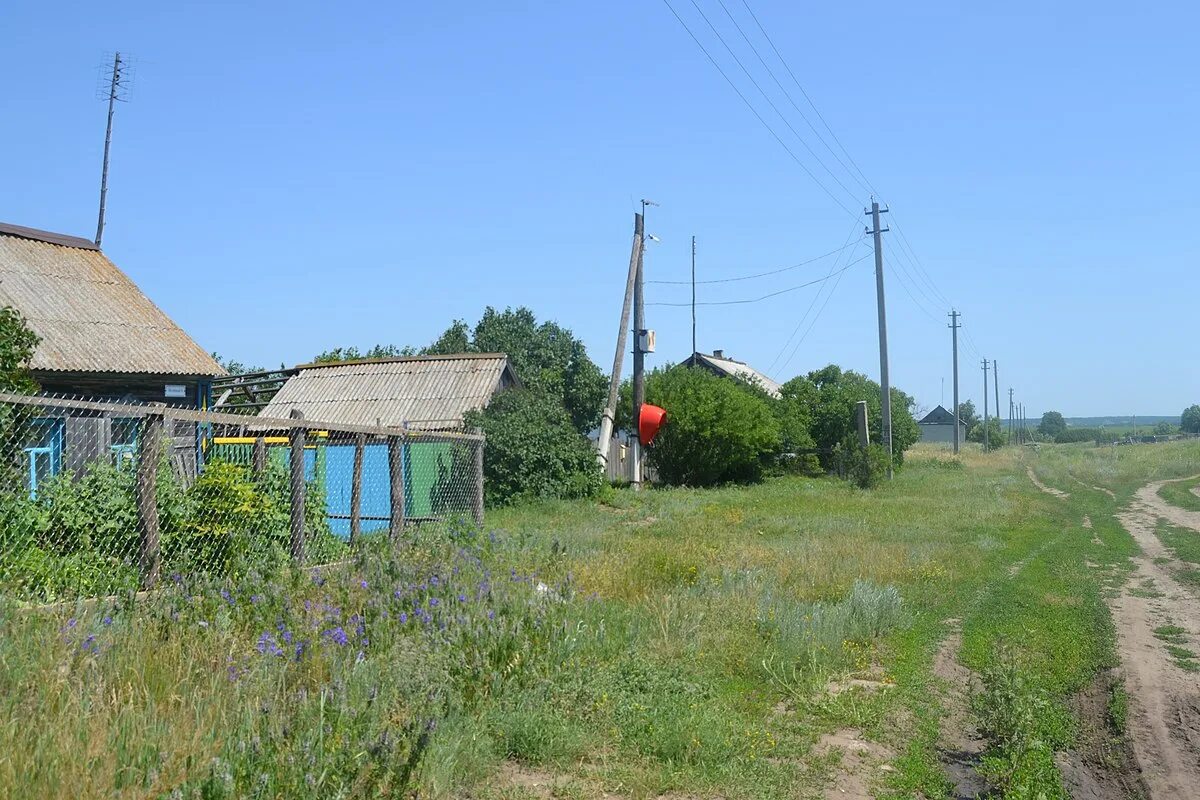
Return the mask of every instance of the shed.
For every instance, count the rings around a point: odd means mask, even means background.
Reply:
[[[497,393],[521,385],[505,353],[461,354],[360,360],[346,362],[300,365],[259,413],[263,417],[287,418],[294,409],[303,413],[306,419],[322,422],[399,427],[428,432],[463,430],[466,412],[484,408]],[[406,514],[409,518],[438,517],[440,504],[454,499],[439,497],[439,487],[462,484],[447,477],[465,465],[460,463],[463,456],[450,441],[422,441],[417,436],[404,446],[403,460]],[[331,526],[335,534],[348,535],[355,444],[330,438],[324,445],[324,481]],[[390,516],[391,503],[386,444],[369,444],[364,448],[361,508],[366,531],[374,521],[382,528]]]
[[[28,366],[43,392],[135,403],[157,402],[203,409],[209,401],[211,380],[224,372],[217,362],[144,294],[93,242],[82,238],[0,222],[0,306],[13,306],[41,339]],[[110,416],[65,416],[40,419],[34,439],[26,443],[31,491],[35,491],[38,480],[65,469],[77,471],[98,458],[120,458],[135,447],[138,427],[133,420]],[[194,472],[199,445],[194,425],[176,424],[176,454],[186,462],[185,468]]]
[[[943,443],[953,443],[954,435],[955,415],[943,407],[939,405],[922,418],[918,423],[921,436],[921,441]],[[960,442],[966,442],[966,426],[959,420]]]
[[[718,349],[709,354],[701,352],[695,352],[684,361],[681,365],[690,367],[697,366],[708,370],[720,376],[741,379],[758,385],[770,395],[777,398],[781,396],[781,386],[768,376],[744,362],[736,360],[725,355],[723,350]]]

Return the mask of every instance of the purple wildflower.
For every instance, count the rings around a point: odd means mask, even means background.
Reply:
[[[102,620],[102,624],[107,627],[112,625],[113,620],[110,615],[106,615]]]
[[[465,603],[467,602],[467,598],[465,594],[460,594],[458,595],[458,599],[460,603]]]
[[[364,579],[360,581],[360,585],[362,589],[367,589],[368,587],[368,581]]]
[[[495,611],[493,610],[489,610],[487,614],[487,618],[490,620],[494,620],[495,616]]]
[[[274,636],[268,632],[264,632],[260,637],[256,646],[259,652],[273,656],[282,656],[283,652]]]
[[[81,644],[81,650],[85,652],[98,652],[99,648],[95,642],[96,636],[93,634],[89,634],[83,641]]]
[[[262,596],[257,594],[251,594],[250,600],[252,604],[258,604],[262,602]]]
[[[399,616],[399,620],[401,624],[406,624],[408,620],[408,616],[406,612],[401,612]]]
[[[220,592],[220,596],[230,605],[234,604],[234,600],[231,594],[228,589],[222,589]]]
[[[340,646],[348,644],[349,638],[345,631],[340,625],[325,632],[325,635],[332,641]]]
[[[440,602],[439,598],[435,597],[431,597],[429,600],[430,607],[437,607]]]

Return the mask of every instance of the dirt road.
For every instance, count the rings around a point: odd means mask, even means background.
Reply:
[[[1128,726],[1133,748],[1152,800],[1200,797],[1200,674],[1184,669],[1168,649],[1172,641],[1196,649],[1200,644],[1200,599],[1186,590],[1173,575],[1179,564],[1154,532],[1160,518],[1200,533],[1200,514],[1171,506],[1157,494],[1164,480],[1141,488],[1130,505],[1116,516],[1141,547],[1141,555],[1133,559],[1135,569],[1118,598],[1110,599],[1129,699]]]

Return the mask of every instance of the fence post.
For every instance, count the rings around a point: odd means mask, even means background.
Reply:
[[[478,527],[482,527],[484,518],[484,451],[485,441],[481,438],[474,442],[473,461],[473,472],[475,493],[473,499],[473,512],[475,523]]]
[[[401,435],[389,435],[388,440],[388,456],[390,487],[390,535],[393,541],[398,541],[403,533],[405,517],[405,502],[403,456],[405,437]]]
[[[353,469],[350,502],[350,542],[354,543],[358,538],[361,532],[361,506],[362,484],[364,454],[366,439],[366,434],[360,433],[356,435],[353,462]]]
[[[306,428],[296,426],[290,429],[290,502],[291,506],[290,529],[291,556],[296,563],[303,564],[305,557],[305,497],[306,489],[304,459],[304,449],[306,437]],[[290,415],[292,419],[301,420],[305,417],[299,409],[292,409]]]
[[[161,454],[161,445],[164,422],[165,404],[155,404],[155,412],[146,416],[138,443],[137,460],[137,507],[140,533],[139,566],[143,588],[152,588],[159,579],[161,564],[159,537],[159,519],[156,498],[157,473]]]
[[[255,475],[260,475],[265,472],[267,459],[267,448],[264,436],[257,436],[254,442],[253,449],[253,471]]]

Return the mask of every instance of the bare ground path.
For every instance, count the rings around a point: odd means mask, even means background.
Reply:
[[[1175,559],[1154,533],[1160,518],[1200,533],[1200,514],[1173,507],[1157,495],[1165,480],[1143,486],[1128,507],[1116,515],[1141,548],[1141,554],[1133,559],[1135,569],[1120,595],[1110,600],[1129,699],[1128,727],[1134,751],[1152,800],[1200,797],[1200,676],[1179,666],[1155,631],[1167,625],[1182,628],[1190,642],[1200,641],[1200,600],[1179,585],[1170,568]]]

